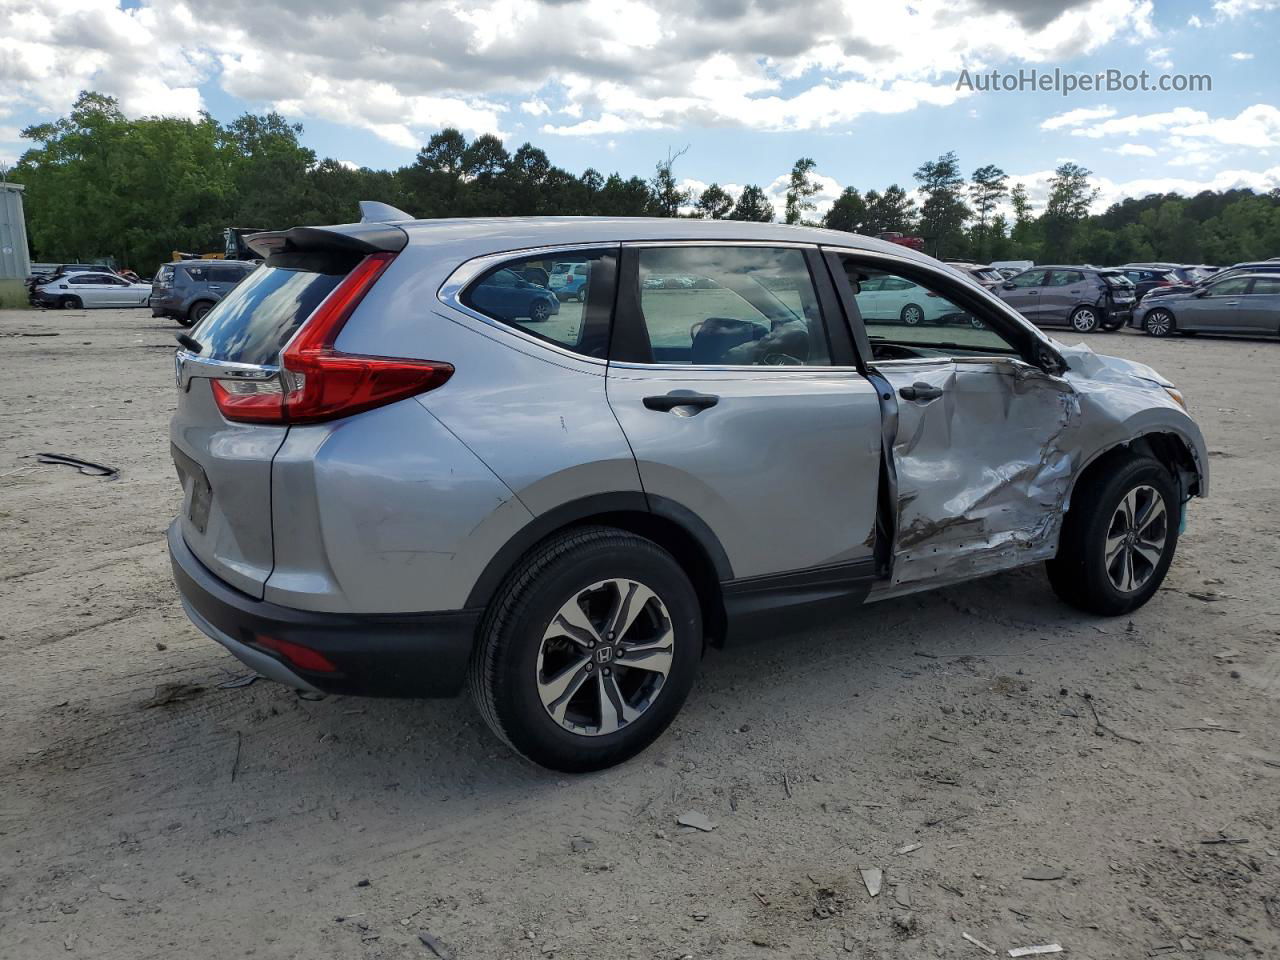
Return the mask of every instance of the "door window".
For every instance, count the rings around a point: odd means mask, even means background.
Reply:
[[[1275,295],[1280,294],[1280,278],[1256,278],[1253,283],[1253,286],[1250,292],[1255,295]]]
[[[1044,271],[1028,271],[1023,273],[1016,275],[1007,282],[1015,289],[1020,289],[1038,286],[1042,285],[1044,275]]]
[[[1044,286],[1053,287],[1061,287],[1074,285],[1084,282],[1085,278],[1083,273],[1079,271],[1072,271],[1056,270],[1050,272],[1048,279]]]
[[[208,279],[214,283],[234,284],[239,282],[243,275],[239,267],[231,265],[211,265],[208,269]]]
[[[1235,277],[1221,282],[1209,285],[1207,289],[1209,296],[1230,296],[1242,294],[1246,292],[1251,279],[1247,277]]]
[[[203,266],[188,266],[184,269],[190,280],[196,282],[204,282],[207,278],[207,267]]]
[[[824,366],[831,362],[815,288],[802,249],[693,245],[638,249],[639,317],[635,319],[642,332],[637,349],[644,362],[723,366]]]
[[[613,251],[592,251],[579,254],[557,254],[554,261],[546,257],[533,257],[510,261],[486,272],[466,290],[461,299],[464,305],[486,316],[578,353],[603,359],[607,354],[616,259]],[[577,276],[572,300],[562,301],[557,291],[566,275]]]
[[[93,274],[81,274],[68,277],[68,283],[76,285],[100,285],[104,283],[106,278],[101,275]]]
[[[876,361],[926,357],[993,355],[1017,355],[1021,352],[1003,336],[967,309],[923,283],[847,258],[841,259]]]

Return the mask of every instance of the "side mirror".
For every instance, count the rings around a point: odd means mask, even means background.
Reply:
[[[1194,292],[1194,296],[1198,298],[1208,296],[1210,292],[1208,288],[1200,288]]]
[[[1010,290],[1015,289],[1014,282],[1006,280],[1002,285],[1003,289]]]

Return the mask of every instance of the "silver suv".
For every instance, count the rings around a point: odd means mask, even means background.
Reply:
[[[468,682],[487,722],[513,749],[541,764],[570,772],[602,768],[638,753],[670,723],[692,686],[704,648],[756,631],[793,630],[869,602],[1045,561],[1052,586],[1067,603],[1096,614],[1123,615],[1150,600],[1170,566],[1189,498],[1207,494],[1207,449],[1175,386],[1148,367],[1058,343],[958,272],[899,245],[818,229],[727,221],[560,218],[415,221],[375,204],[377,221],[259,234],[250,242],[268,259],[181,339],[171,442],[186,497],[168,538],[177,585],[190,620],[259,673],[305,691],[407,697],[454,695]],[[904,278],[944,304],[938,323],[862,319],[860,285],[883,277]],[[549,278],[566,263],[585,268],[584,296],[548,312]],[[648,282],[686,276],[690,285]]]

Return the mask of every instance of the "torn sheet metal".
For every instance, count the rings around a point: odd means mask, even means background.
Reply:
[[[893,577],[872,593],[883,597],[974,577],[1049,558],[1055,553],[1065,505],[1071,485],[1081,422],[1080,402],[1071,384],[1015,360],[994,362],[989,357],[979,363],[959,360],[882,364],[878,371],[894,386],[898,425],[892,448],[896,490],[896,533],[892,549]],[[922,402],[901,398],[901,388],[923,385],[941,389],[938,398]]]
[[[1056,345],[1071,368],[1062,376],[1050,375],[1016,358],[936,358],[879,363],[871,382],[890,386],[882,391],[889,494],[894,523],[891,577],[873,589],[869,599],[883,599],[1053,558],[1075,481],[1082,469],[1109,450],[1155,435],[1175,436],[1187,452],[1191,469],[1179,470],[1183,491],[1200,496],[1207,494],[1207,455],[1201,431],[1165,389],[1172,384],[1147,365],[1097,354],[1085,346]]]

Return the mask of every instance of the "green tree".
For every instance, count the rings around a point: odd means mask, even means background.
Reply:
[[[1058,167],[1048,184],[1049,192],[1042,224],[1044,232],[1044,256],[1051,261],[1070,263],[1078,258],[1080,228],[1087,216],[1089,208],[1099,194],[1089,181],[1092,172],[1069,160]]]
[[[689,150],[687,146],[672,154],[669,149],[666,159],[656,164],[654,177],[650,182],[653,212],[656,216],[667,217],[679,217],[680,208],[689,204],[692,198],[690,191],[679,186],[673,171],[675,162]]]
[[[914,174],[924,198],[920,208],[920,229],[934,256],[941,258],[958,256],[963,252],[964,240],[963,226],[971,213],[964,199],[965,180],[960,172],[958,157],[954,151],[949,151],[936,159],[922,164]]]
[[[812,158],[802,157],[796,161],[790,175],[788,188],[785,197],[785,223],[790,224],[799,224],[807,222],[805,216],[816,208],[816,204],[812,197],[821,189],[811,176],[816,164]]]
[[[865,197],[867,211],[865,225],[866,234],[874,236],[886,232],[897,232],[909,234],[915,231],[915,202],[898,184],[892,184],[881,193],[874,190],[868,191]]]
[[[694,205],[699,217],[710,219],[726,219],[732,211],[734,204],[733,197],[716,183],[712,183],[702,191]]]
[[[853,187],[846,187],[823,218],[823,224],[826,228],[857,233],[864,233],[868,214],[867,204],[857,189]]]
[[[772,222],[774,218],[774,209],[767,196],[759,186],[753,185],[745,186],[728,218],[739,221]]]
[[[1007,174],[995,164],[987,164],[975,170],[971,178],[970,194],[973,204],[973,213],[977,220],[974,230],[974,256],[979,261],[985,261],[989,254],[989,234],[988,225],[998,205],[1008,193]]]

